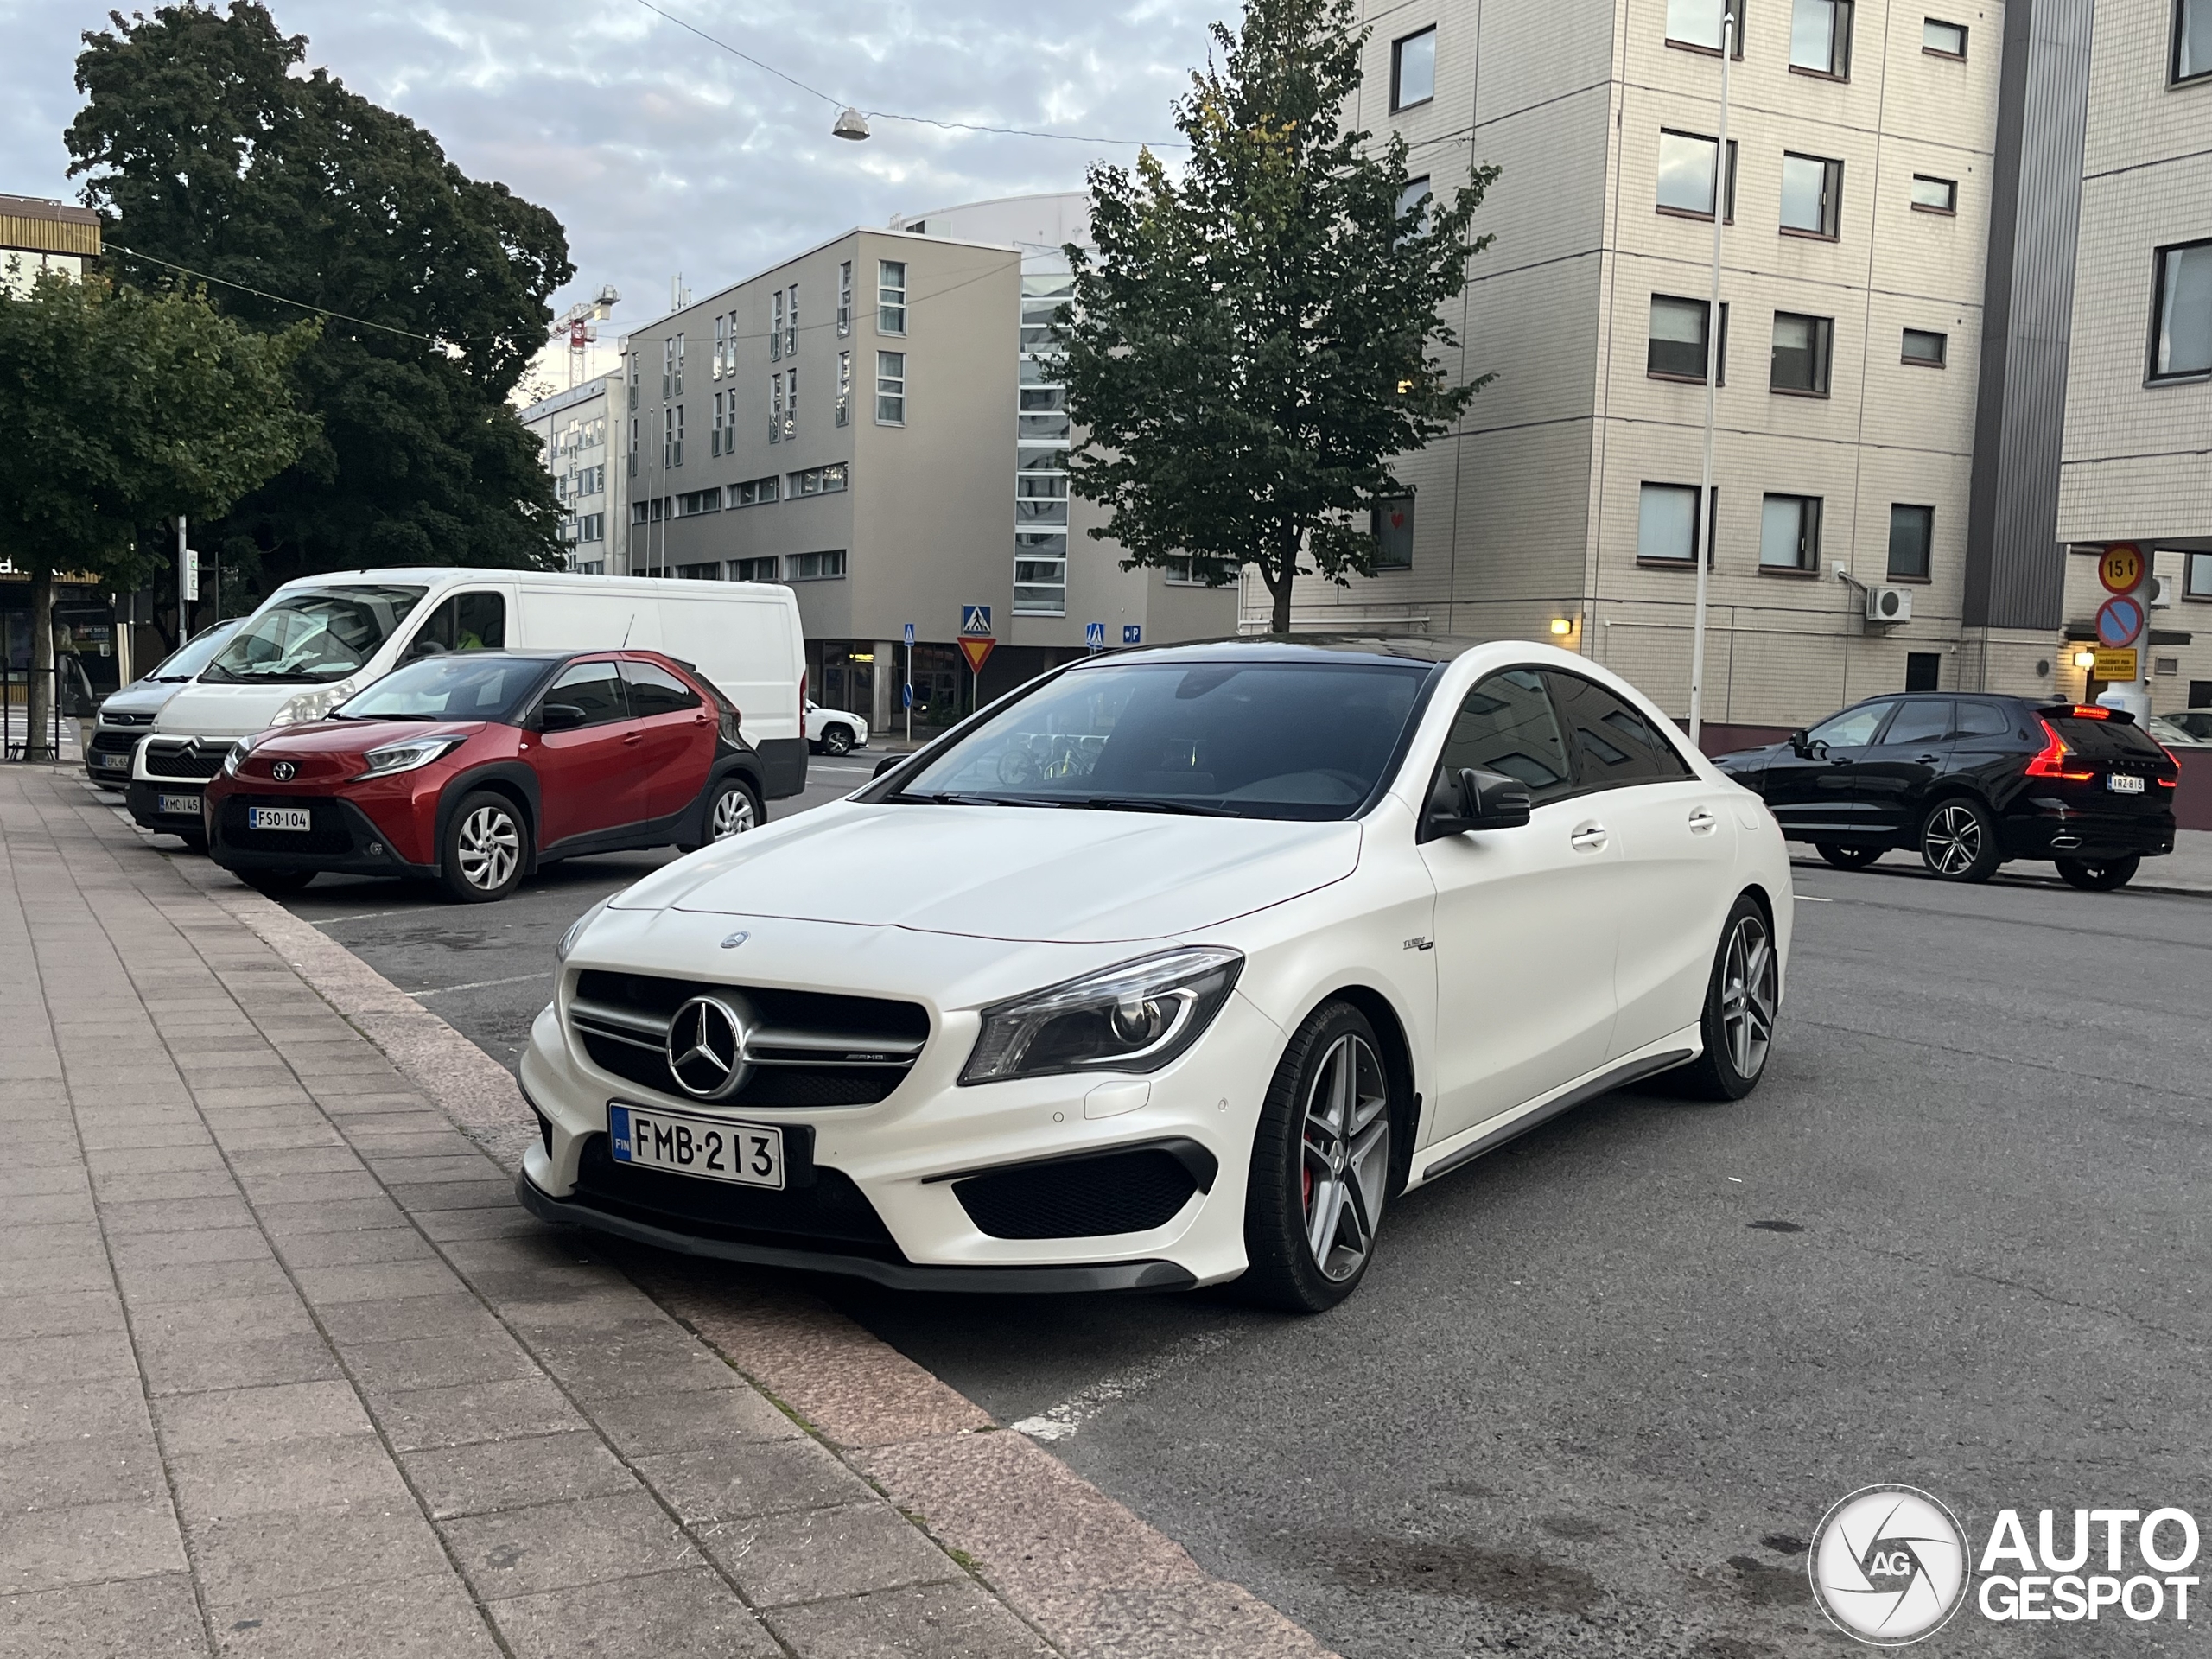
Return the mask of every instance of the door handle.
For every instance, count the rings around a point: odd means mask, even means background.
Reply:
[[[1570,844],[1578,851],[1596,852],[1603,849],[1607,843],[1608,833],[1603,825],[1592,823],[1582,825],[1574,830],[1570,836]]]
[[[1916,764],[1932,764],[1937,762],[1942,758],[1940,753],[1929,753],[1922,754],[1916,757]]]
[[[1688,826],[1692,833],[1700,835],[1710,833],[1717,828],[1719,820],[1705,805],[1700,805],[1693,810],[1688,819]]]
[[[642,734],[633,732],[625,735],[623,741],[626,746],[635,746],[642,741]]]

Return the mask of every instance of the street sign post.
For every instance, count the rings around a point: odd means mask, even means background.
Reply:
[[[904,624],[903,633],[905,650],[905,677],[902,694],[902,702],[905,712],[905,728],[906,740],[911,746],[912,738],[912,713],[913,702],[912,673],[912,659],[916,634],[915,625],[910,621]]]
[[[980,706],[979,680],[981,669],[996,644],[991,629],[991,610],[988,605],[963,605],[960,633],[957,642],[971,671],[970,712]]]
[[[1125,624],[1122,628],[1122,642],[1124,645],[1135,645],[1141,644],[1142,626],[1137,624]]]
[[[1105,625],[1102,622],[1094,621],[1085,624],[1085,644],[1087,650],[1093,652],[1103,650],[1105,645]]]
[[[2099,560],[2099,575],[2101,584],[2111,594],[2130,594],[2140,582],[2144,574],[2144,562],[2139,547],[2133,543],[2119,543],[2107,547]]]
[[[2139,652],[2133,648],[2099,648],[2093,652],[2094,664],[2090,671],[2092,677],[2108,684],[2133,682],[2139,676]]]
[[[2130,594],[2120,594],[2108,599],[2100,609],[2096,620],[2097,636],[2101,645],[2113,650],[2132,645],[2143,632],[2145,613],[2142,604]]]

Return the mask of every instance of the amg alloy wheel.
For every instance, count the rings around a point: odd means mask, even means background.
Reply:
[[[504,796],[486,790],[467,795],[453,813],[446,834],[439,874],[448,894],[466,902],[486,902],[502,899],[518,885],[528,863],[528,831],[512,802]]]
[[[1980,882],[1988,880],[2001,861],[1996,823],[1986,809],[1970,798],[1956,797],[1936,803],[1923,820],[1920,842],[1924,866],[1939,879],[1959,882]]]
[[[1757,1088],[1770,1055],[1778,1007],[1778,961],[1764,912],[1749,893],[1739,897],[1730,914],[1711,975],[1700,1021],[1705,1052],[1681,1073],[1691,1092],[1701,1098],[1728,1101],[1742,1099]]]
[[[1370,1263],[1391,1178],[1389,1075],[1366,1016],[1347,1003],[1332,1001],[1312,1014],[1289,1044],[1270,1089],[1255,1141],[1245,1228],[1249,1267],[1242,1287],[1254,1300],[1288,1311],[1316,1313],[1337,1304],[1356,1287]]]

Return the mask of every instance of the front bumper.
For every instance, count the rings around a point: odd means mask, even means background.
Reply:
[[[197,836],[206,833],[202,805],[207,780],[133,779],[126,786],[126,805],[136,823],[149,830],[173,834]],[[188,798],[195,804],[190,812],[165,810],[162,808],[164,798],[172,803]]]
[[[376,823],[354,802],[340,798],[250,793],[245,791],[228,791],[215,796],[206,817],[209,857],[220,867],[238,871],[266,869],[421,878],[435,877],[437,869],[409,862]],[[308,832],[253,831],[245,827],[246,810],[255,805],[308,808],[314,825]]]
[[[973,1011],[938,1011],[931,1036],[915,1067],[882,1101],[855,1107],[715,1109],[658,1094],[594,1066],[552,1005],[539,1014],[520,1067],[524,1091],[541,1120],[542,1141],[527,1150],[518,1197],[535,1213],[698,1255],[841,1273],[892,1286],[953,1290],[1065,1291],[1187,1287],[1232,1279],[1246,1268],[1243,1224],[1253,1130],[1284,1039],[1282,1032],[1243,997],[1233,995],[1203,1038],[1175,1063],[1146,1079],[1088,1074],[959,1087],[957,1077],[978,1029]],[[615,1101],[779,1126],[810,1144],[810,1166],[843,1213],[834,1226],[814,1222],[783,1193],[754,1205],[749,1189],[671,1175],[684,1189],[720,1189],[694,1205],[639,1203],[605,1189],[609,1104]],[[1173,1147],[1206,1169],[1171,1216],[1135,1230],[1043,1238],[996,1219],[976,1178],[1056,1167],[1102,1181],[1133,1173],[1129,1160],[1164,1155]],[[983,942],[938,942],[953,951]]]

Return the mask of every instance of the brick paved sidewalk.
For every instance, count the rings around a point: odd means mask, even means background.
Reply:
[[[706,1279],[649,1251],[613,1255],[523,1213],[486,1147],[511,1152],[520,1105],[496,1066],[345,952],[199,861],[162,856],[64,768],[0,766],[0,1656],[927,1656],[1323,1655],[1313,1638],[1237,1586],[1211,1579],[1181,1549],[892,1351],[804,1295]]]

